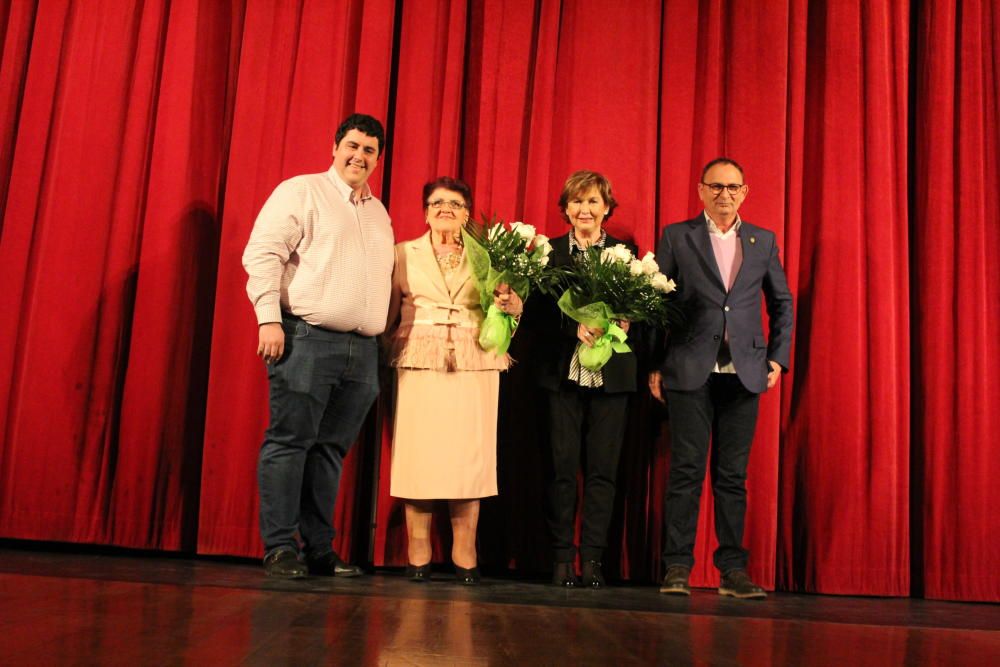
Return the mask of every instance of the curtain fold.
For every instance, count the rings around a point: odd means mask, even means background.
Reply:
[[[803,13],[806,46],[803,79],[793,82],[795,104],[803,106],[790,117],[802,142],[789,144],[789,190],[799,192],[789,214],[787,267],[798,296],[793,374],[785,385],[786,427],[782,450],[778,582],[783,587],[817,592],[907,595],[909,591],[909,344],[907,332],[909,303],[906,162],[908,10],[896,2],[851,4],[809,5]]]
[[[933,1],[922,4],[919,22],[917,70],[914,196],[914,359],[915,376],[922,391],[915,396],[915,411],[920,417],[915,434],[920,446],[914,457],[918,489],[912,511],[918,514],[917,554],[924,595],[940,599],[1000,601],[1000,582],[991,574],[1000,563],[1000,518],[992,509],[1000,499],[996,481],[1000,468],[1000,445],[995,435],[1000,427],[997,409],[1000,393],[998,341],[1000,336],[1000,289],[997,285],[994,251],[1000,227],[1000,214],[992,201],[1000,183],[1000,110],[997,103],[1000,85],[1000,16],[995,3],[964,0],[957,3]]]
[[[9,182],[22,105],[30,42],[37,8],[35,2],[27,0],[4,0],[0,5],[0,231],[2,226]]]
[[[30,49],[0,246],[0,272],[7,287],[0,302],[11,316],[3,321],[3,360],[9,371],[0,382],[0,429],[4,443],[0,532],[24,538],[114,543],[110,505],[118,474],[122,390],[138,275],[145,267],[138,261],[161,70],[160,56],[167,27],[166,3],[146,3],[141,12],[107,1],[89,11],[62,2],[39,5],[32,35],[24,44]],[[136,516],[150,533],[162,532],[154,517]],[[155,485],[167,479],[166,468],[158,468],[145,485]],[[164,503],[180,502],[175,485]]]
[[[621,204],[608,229],[650,251],[665,226],[699,212],[695,186],[704,162],[723,153],[742,163],[751,190],[742,217],[777,233],[797,309],[792,372],[763,397],[750,465],[746,538],[753,576],[767,587],[801,591],[999,601],[1000,586],[987,575],[1000,560],[996,504],[999,298],[990,255],[1000,224],[991,196],[999,182],[1000,15],[991,1],[875,2],[652,0],[613,10],[595,0],[489,0],[485,2],[158,0],[131,5],[104,0],[0,0],[0,311],[0,463],[0,536],[258,557],[256,459],[267,417],[267,386],[240,258],[258,208],[282,178],[328,169],[336,124],[354,110],[386,120],[390,146],[371,182],[389,208],[398,242],[423,233],[420,186],[437,175],[458,175],[472,184],[478,213],[529,222],[552,237],[567,231],[555,204],[565,176],[582,167],[606,173]],[[532,382],[533,344],[527,331],[514,338],[515,365],[502,381],[499,432],[499,497],[483,503],[479,549],[485,566],[543,573],[550,561],[544,521],[545,400]],[[646,582],[659,578],[662,507],[670,444],[662,412],[642,390],[632,401],[606,565],[609,574]],[[336,516],[338,549],[353,560],[398,566],[406,559],[402,512],[388,494],[392,395],[385,391],[345,465]],[[705,485],[692,584],[714,586],[711,494]]]
[[[166,32],[147,181],[157,185],[149,190],[144,208],[132,322],[128,337],[128,364],[121,395],[121,415],[114,487],[108,511],[112,543],[143,548],[191,550],[195,547],[208,362],[212,328],[212,308],[220,230],[221,188],[231,129],[231,113],[244,7],[241,2],[182,0],[169,4],[170,18]]]

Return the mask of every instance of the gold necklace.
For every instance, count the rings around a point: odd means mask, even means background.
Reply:
[[[446,274],[450,274],[459,268],[462,260],[462,253],[449,250],[442,253],[434,252],[439,265]]]

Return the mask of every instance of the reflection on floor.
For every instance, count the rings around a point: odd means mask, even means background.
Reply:
[[[428,585],[411,584],[393,570],[355,579],[267,580],[259,565],[241,561],[41,552],[0,548],[0,664],[374,665],[849,665],[991,665],[1000,660],[1000,606],[901,599],[859,598],[774,594],[765,602],[744,602],[719,597],[714,590],[695,590],[690,599],[662,596],[652,587],[614,586],[602,591],[568,591],[533,582],[489,578],[481,588],[458,587],[443,570]]]

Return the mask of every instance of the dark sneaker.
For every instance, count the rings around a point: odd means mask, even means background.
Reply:
[[[740,569],[736,569],[723,574],[721,583],[718,591],[720,595],[729,596],[740,599],[764,599],[768,596],[765,591],[751,580],[746,570]]]
[[[603,588],[606,584],[602,571],[602,566],[601,562],[593,560],[588,560],[583,563],[582,568],[582,586],[587,588],[598,589]]]
[[[290,579],[306,577],[308,572],[306,565],[299,560],[298,555],[293,549],[278,549],[264,558],[264,567],[266,575],[270,577]]]
[[[308,559],[308,573],[318,576],[355,577],[363,574],[362,569],[358,566],[349,564],[342,560],[335,551],[331,551],[316,557],[312,557]]]
[[[677,595],[690,595],[690,588],[688,583],[690,574],[690,568],[684,565],[679,564],[675,564],[668,567],[660,588],[661,593]]]

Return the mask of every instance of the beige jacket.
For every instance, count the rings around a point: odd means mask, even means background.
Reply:
[[[478,344],[479,328],[485,316],[479,302],[479,294],[468,263],[464,258],[460,268],[446,281],[435,257],[429,231],[418,238],[396,244],[391,296],[386,334],[389,342],[391,365],[399,368],[447,371],[506,370],[510,364],[509,356],[484,351]]]

